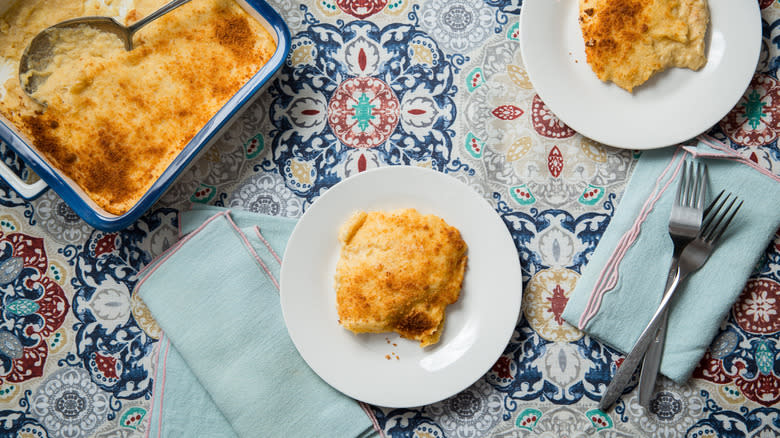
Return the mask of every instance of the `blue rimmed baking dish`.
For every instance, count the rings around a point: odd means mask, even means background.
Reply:
[[[115,215],[107,212],[90,199],[77,185],[38,153],[30,141],[26,140],[4,117],[0,116],[0,138],[42,179],[31,185],[27,184],[0,161],[0,176],[25,199],[33,199],[39,195],[49,186],[86,222],[96,228],[106,231],[112,231],[124,228],[131,224],[152,206],[164,193],[177,177],[199,154],[210,146],[230,124],[252,101],[258,91],[279,68],[285,60],[290,48],[290,34],[287,26],[279,14],[263,0],[234,0],[267,29],[276,42],[277,48],[269,60],[194,136],[133,207],[121,215]]]

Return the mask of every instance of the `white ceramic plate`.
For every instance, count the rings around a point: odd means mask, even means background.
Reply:
[[[487,201],[459,180],[438,172],[417,167],[391,166],[367,171],[346,179],[328,190],[303,215],[292,234],[285,252],[281,274],[281,306],[289,333],[300,354],[314,371],[334,388],[358,400],[384,407],[409,407],[430,404],[455,394],[471,385],[489,370],[502,353],[512,335],[519,317],[522,294],[522,277],[519,256],[506,226]],[[334,278],[340,247],[337,231],[353,212],[397,209],[411,206],[424,214],[435,214],[459,229],[468,247],[468,264],[459,301],[447,307],[444,330],[438,343],[423,350],[416,341],[404,339],[393,333],[355,335],[338,324]]]
[[[602,83],[587,64],[584,44],[578,20],[578,0],[525,0],[522,7],[520,37],[522,55],[529,78],[543,101],[562,121],[581,134],[608,145],[632,149],[651,149],[680,143],[708,130],[731,110],[740,99],[750,82],[758,62],[762,39],[762,28],[759,6],[755,0],[708,0],[711,18],[707,64],[699,71],[675,68],[657,74],[631,94],[611,83]]]

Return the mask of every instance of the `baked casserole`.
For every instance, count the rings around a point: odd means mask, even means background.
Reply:
[[[112,16],[129,25],[162,6],[167,0],[112,1],[108,0],[19,0],[0,17],[0,72],[6,73],[0,91],[0,114],[22,133],[49,162],[77,184],[100,208],[119,216],[135,204],[211,117],[269,60],[276,50],[275,40],[262,25],[233,0],[194,0],[147,25],[134,36],[135,49],[127,53],[117,38],[86,27],[69,30],[60,36],[64,51],[55,55],[51,73],[35,97],[47,105],[41,106],[22,92],[16,73],[20,56],[31,39],[42,29],[64,20],[81,16]]]
[[[339,323],[354,333],[370,333],[395,332],[408,339],[419,341],[422,348],[439,342],[444,323],[446,307],[459,299],[467,261],[467,247],[458,229],[449,225],[441,218],[434,215],[423,215],[413,208],[391,211],[355,212],[339,230],[339,239],[342,243],[340,257],[337,264],[335,282]]]

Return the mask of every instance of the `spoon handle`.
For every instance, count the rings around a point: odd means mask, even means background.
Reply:
[[[159,17],[192,0],[173,0],[162,7],[156,11],[141,19],[128,27],[131,39],[133,34],[145,25]]]

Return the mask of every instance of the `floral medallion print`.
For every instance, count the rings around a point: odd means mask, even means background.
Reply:
[[[467,129],[466,139],[455,142],[462,145],[467,160],[482,162],[471,166],[484,169],[485,176],[496,190],[508,196],[514,206],[540,208],[570,208],[581,211],[591,211],[602,208],[607,192],[622,190],[635,163],[635,159],[629,151],[613,149],[577,134],[552,114],[534,91],[525,71],[518,44],[511,40],[495,38],[484,44],[477,61],[464,68],[465,77],[460,78],[468,89],[463,114]]]
[[[7,234],[0,232],[0,304],[2,308],[0,315],[0,382],[19,383],[42,376],[49,352],[49,337],[62,325],[69,310],[70,305],[60,284],[50,276],[49,263],[43,239],[20,233],[11,233]]]
[[[584,412],[565,406],[557,406],[546,404],[537,404],[522,411],[510,422],[505,423],[495,429],[491,436],[498,438],[521,437],[532,437],[555,438],[561,437],[584,438],[592,436],[609,437],[630,437],[635,435],[624,430],[617,429],[610,417],[595,409]]]
[[[267,215],[290,217],[299,217],[302,213],[302,203],[285,185],[280,175],[265,173],[258,173],[242,183],[234,192],[225,205]]]
[[[564,269],[546,269],[536,273],[526,287],[523,304],[524,313],[526,318],[537,333],[544,338],[551,341],[564,342],[574,341],[582,337],[583,333],[563,320],[562,314],[579,276],[576,272]]]
[[[660,378],[648,408],[640,407],[635,386],[607,413],[597,409],[598,401],[625,355],[561,321],[560,313],[615,213],[640,153],[609,147],[575,133],[541,99],[527,74],[519,43],[522,0],[269,0],[290,28],[291,46],[282,68],[268,81],[242,113],[180,175],[151,211],[125,230],[105,233],[85,225],[53,190],[27,201],[0,180],[0,437],[37,437],[144,438],[159,384],[154,373],[162,330],[143,301],[133,293],[139,271],[178,240],[178,213],[199,203],[292,218],[299,217],[321,194],[345,178],[379,166],[412,165],[441,171],[468,185],[496,210],[517,248],[523,276],[523,307],[506,347],[485,374],[463,391],[432,405],[406,408],[371,407],[387,438],[518,437],[780,437],[780,234],[775,235],[692,377],[684,386]],[[780,172],[780,95],[776,69],[780,64],[780,2],[756,0],[761,8],[763,41],[757,72],[735,107],[709,131],[744,157],[774,173]],[[38,178],[6,144],[0,143],[0,160],[30,183]]]
[[[780,364],[774,359],[780,349],[776,338],[751,337],[730,326],[729,331],[719,335],[694,372],[694,377],[710,381],[720,385],[731,385],[733,394],[726,394],[730,397],[744,396],[746,399],[764,406],[772,406],[780,400]],[[731,341],[725,333],[731,333],[731,338],[737,338]]]
[[[135,224],[121,233],[109,233],[94,231],[85,244],[85,251],[77,256],[74,262],[77,277],[74,281],[76,292],[73,303],[73,312],[79,321],[75,326],[77,355],[94,382],[103,390],[108,392],[118,399],[132,399],[150,394],[152,387],[151,351],[155,342],[156,329],[147,321],[142,320],[143,328],[136,322],[135,315],[144,316],[136,304],[135,311],[131,295],[138,271],[151,261],[151,254],[138,248],[151,248],[154,254],[160,254],[175,241],[177,236],[176,213],[171,210],[159,210],[145,216]]]
[[[746,331],[756,334],[773,334],[780,331],[780,319],[777,314],[780,309],[780,284],[772,280],[762,278],[749,280],[736,304],[733,309],[734,315],[738,325]]]
[[[453,437],[474,438],[483,436],[493,428],[500,420],[503,409],[502,397],[492,391],[491,386],[479,380],[478,382],[455,396],[429,406],[429,412],[439,418],[439,422],[447,437]]]
[[[80,368],[62,368],[50,376],[38,387],[31,400],[31,411],[39,418],[41,423],[51,435],[76,438],[87,437],[105,421],[105,415],[109,408],[109,396],[92,382],[90,374]]]
[[[707,409],[706,400],[695,387],[689,384],[680,386],[663,377],[658,379],[654,394],[647,409],[639,405],[636,393],[629,397],[626,407],[627,412],[635,423],[637,430],[642,430],[652,436],[665,437],[684,436],[687,430],[695,424],[695,418],[700,418]]]
[[[36,208],[34,218],[47,232],[53,239],[65,244],[75,244],[84,240],[89,234],[92,228],[82,220],[79,217],[53,190],[48,190],[35,201]]]
[[[532,110],[532,126],[537,133],[545,137],[556,139],[562,139],[574,136],[576,132],[560,120],[547,106],[537,94],[533,97]]]
[[[429,0],[422,4],[419,14],[421,27],[436,40],[442,44],[442,49],[448,52],[466,52],[478,46],[491,35],[496,24],[493,10],[481,0],[457,0],[453,1],[439,0]]]
[[[769,143],[775,142],[780,132],[780,109],[775,103],[780,101],[780,88],[776,79],[770,76],[758,73],[753,79],[745,93],[732,111],[720,122],[720,126],[732,141],[743,146],[757,146]]]
[[[371,77],[359,77],[348,79],[339,84],[330,101],[328,108],[328,124],[336,136],[343,144],[355,148],[373,148],[387,141],[398,124],[400,106],[397,98],[388,85],[382,80]],[[364,57],[359,56],[358,63],[364,63]]]
[[[456,115],[453,100],[452,67],[432,38],[411,26],[396,23],[381,29],[373,23],[357,21],[337,26],[326,24],[313,25],[294,37],[290,56],[270,91],[274,99],[270,115],[275,128],[273,134],[273,161],[290,189],[297,195],[311,202],[325,188],[352,174],[380,165],[429,163],[441,171],[449,161],[451,153],[450,127]]]

